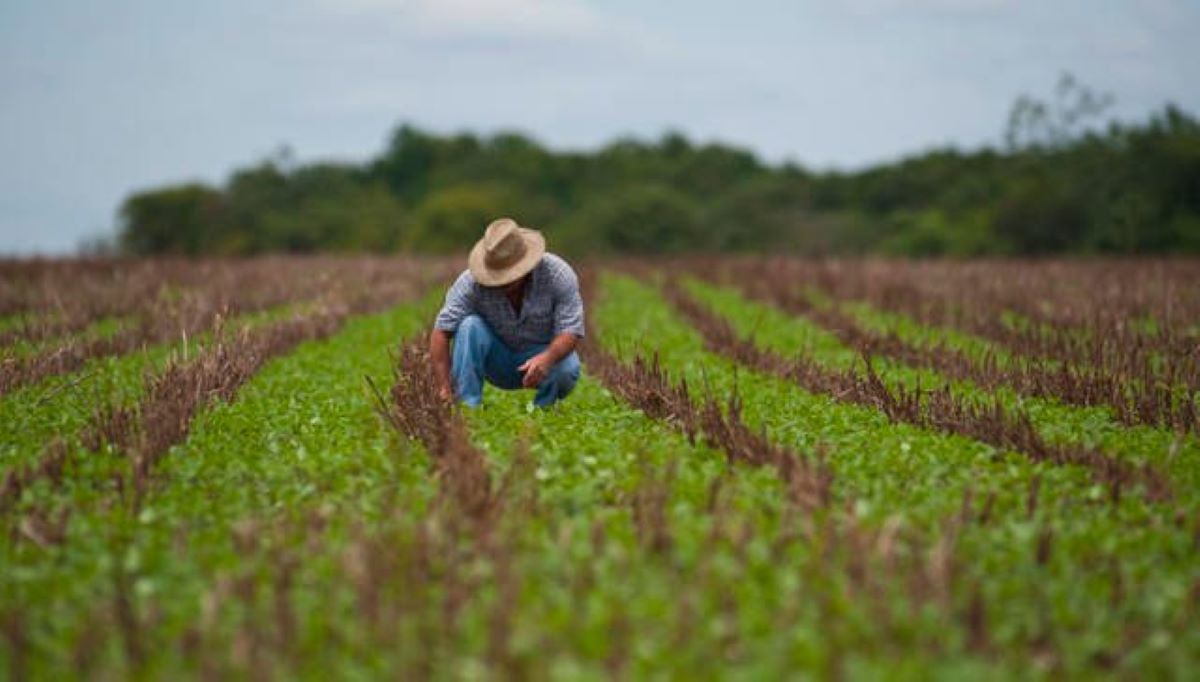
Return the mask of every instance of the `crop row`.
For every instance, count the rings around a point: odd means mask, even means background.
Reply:
[[[75,372],[46,377],[0,397],[0,461],[8,468],[32,462],[37,453],[56,436],[73,443],[88,431],[87,424],[105,415],[132,408],[142,396],[144,388],[143,374],[159,372],[175,352],[188,355],[197,344],[207,343],[212,331],[206,328],[181,338],[168,338],[162,343],[147,345],[132,353],[90,359]],[[257,313],[226,318],[219,315],[213,321],[215,326],[236,334],[240,327],[256,328],[298,316],[302,318],[336,311],[339,316],[372,311],[411,296],[414,290],[425,287],[431,279],[445,277],[444,265],[430,264],[405,269],[398,263],[384,268],[361,268],[371,275],[364,280],[347,283],[326,283],[326,291],[319,301],[303,306],[284,306]]]
[[[152,375],[132,400],[87,415],[44,468],[58,478],[35,476],[1,513],[8,531],[0,543],[0,655],[14,676],[277,676],[590,678],[671,676],[708,678],[722,672],[774,679],[806,669],[828,677],[1182,675],[1197,660],[1200,577],[1194,571],[1198,523],[1187,487],[1191,444],[1172,464],[1148,454],[1175,433],[1110,426],[1110,439],[1091,444],[1077,432],[1050,433],[1044,411],[1027,414],[1045,448],[1092,447],[1125,454],[1181,487],[1169,504],[1154,495],[1114,494],[1085,466],[1029,457],[1024,442],[995,445],[922,419],[894,418],[929,408],[929,397],[895,398],[932,378],[881,357],[859,404],[772,371],[773,363],[804,349],[812,377],[840,376],[859,361],[858,351],[817,326],[698,282],[663,290],[607,273],[587,281],[589,336],[583,348],[586,372],[570,399],[550,411],[527,411],[528,394],[489,391],[483,410],[463,412],[437,400],[422,346],[404,342],[388,366],[387,348],[421,335],[440,294],[382,313],[338,318],[339,331],[288,319],[213,341],[196,354]],[[696,327],[716,328],[725,340],[714,346]],[[140,453],[149,464],[142,486],[134,482]],[[1018,414],[1006,395],[1003,414]]]
[[[55,486],[61,483],[61,474],[70,453],[97,452],[105,448],[124,453],[129,464],[127,477],[118,473],[113,482],[118,491],[132,485],[136,507],[144,494],[154,465],[171,447],[186,437],[193,415],[214,400],[230,401],[242,384],[272,357],[285,353],[304,340],[322,338],[338,330],[350,315],[369,313],[396,303],[397,299],[411,297],[418,288],[425,287],[420,270],[393,277],[386,285],[347,294],[332,293],[325,298],[322,307],[227,334],[220,323],[211,334],[212,343],[192,357],[172,357],[161,372],[147,374],[143,393],[136,403],[114,402],[111,397],[97,406],[76,439],[82,448],[67,446],[60,437],[48,443],[38,461],[10,467],[0,484],[0,509],[20,499],[24,490],[39,479],[50,479]]]
[[[398,467],[363,392],[362,375],[385,372],[388,345],[429,314],[429,303],[349,318],[347,309],[282,322],[219,342],[152,378],[131,423],[95,453],[77,445],[58,485],[36,480],[7,511],[3,560],[8,568],[0,593],[6,611],[21,626],[8,633],[39,633],[38,637],[10,647],[10,664],[24,666],[27,672],[58,675],[72,666],[80,676],[121,669],[134,673],[167,669],[185,659],[193,670],[203,670],[209,635],[224,638],[232,613],[220,606],[231,592],[248,589],[243,571],[258,575],[261,561],[286,560],[306,575],[330,568],[317,557],[300,562],[307,530],[330,525],[333,536],[348,531],[332,510],[369,508],[372,497],[393,484]],[[21,530],[60,516],[69,519],[57,536],[35,541]],[[300,341],[293,353],[270,359]],[[262,548],[268,556],[253,557],[250,548]],[[275,545],[289,532],[291,542]],[[211,632],[203,625],[217,617]]]
[[[34,341],[79,331],[100,319],[142,318],[155,311],[170,312],[169,305],[188,307],[187,298],[216,299],[233,304],[234,300],[260,309],[285,298],[286,293],[304,271],[278,258],[238,262],[173,259],[131,260],[81,259],[44,261],[7,261],[0,264],[0,274],[5,284],[0,297],[0,308],[13,322],[6,326],[0,340],[6,346],[18,340]]]
[[[345,672],[470,674],[479,665],[521,676],[524,671],[694,671],[701,675],[717,650],[728,665],[779,671],[796,664],[836,669],[873,664],[852,652],[862,642],[921,641],[937,630],[937,618],[908,612],[906,590],[893,596],[869,566],[911,576],[911,587],[935,596],[948,576],[948,545],[933,556],[909,547],[919,539],[897,527],[881,531],[833,522],[809,528],[774,524],[770,518],[791,507],[775,476],[738,481],[719,452],[695,446],[612,400],[590,379],[579,390],[583,414],[558,410],[544,418],[557,420],[516,448],[502,477],[492,478],[477,448],[440,435],[457,432],[425,383],[397,383],[398,418],[412,419],[427,441],[434,490],[409,466],[421,464],[418,452],[381,440],[365,399],[346,400],[359,373],[344,361],[357,349],[379,346],[383,336],[341,335],[270,364],[244,386],[234,404],[219,403],[199,414],[188,441],[160,463],[157,484],[136,504],[108,506],[91,489],[74,490],[69,502],[76,516],[61,538],[45,545],[24,541],[13,548],[20,592],[5,590],[10,652],[25,651],[21,667],[43,673],[73,666],[81,676],[119,669],[142,674],[196,669],[210,675],[290,673],[328,666]],[[884,602],[854,604],[862,618],[887,618],[888,627],[825,633],[821,626],[857,590],[873,590]],[[512,436],[511,401],[473,423],[476,433]],[[312,382],[309,407],[278,409],[301,385],[279,379],[285,367]],[[799,585],[770,566],[782,561],[833,583]],[[330,426],[347,422],[342,405],[359,414],[356,433],[338,435]],[[298,459],[315,458],[332,476],[312,477]],[[409,352],[398,358],[408,377],[425,364]],[[358,448],[368,441],[377,453],[368,468]],[[911,657],[913,664],[937,650],[929,642]],[[334,473],[361,481],[345,490]],[[910,634],[914,614],[925,635]],[[244,466],[262,461],[249,477]]]
[[[1052,447],[1092,449],[1103,453],[1105,459],[1117,460],[1120,467],[1157,471],[1169,481],[1176,494],[1190,500],[1200,479],[1190,461],[1200,450],[1200,441],[1193,435],[1157,427],[1124,424],[1107,406],[1076,406],[1052,397],[1026,397],[1007,385],[991,387],[941,374],[918,363],[884,355],[871,358],[871,368],[891,391],[902,394],[939,394],[965,404],[990,405],[1030,423],[1037,437]],[[729,322],[743,340],[753,337],[760,347],[789,358],[799,353],[828,371],[864,371],[861,349],[843,343],[838,335],[805,316],[792,316],[771,305],[764,305],[748,299],[729,289],[711,287],[697,280],[688,280],[687,289]],[[904,331],[908,335],[929,337],[931,330],[914,328]],[[1147,483],[1161,477],[1151,471]]]
[[[961,439],[890,422],[881,411],[838,403],[833,397],[810,393],[792,383],[754,372],[704,350],[703,339],[677,321],[651,291],[631,281],[617,279],[605,288],[618,291],[622,303],[611,319],[620,331],[616,346],[659,352],[664,367],[679,379],[742,397],[742,414],[754,428],[764,428],[773,441],[823,446],[840,488],[853,491],[860,507],[873,510],[875,524],[895,513],[925,529],[951,514],[964,497],[985,501],[989,523],[966,530],[958,537],[972,548],[966,559],[971,582],[980,587],[993,632],[1006,632],[1005,645],[1029,655],[1035,642],[1056,642],[1053,655],[1061,662],[1142,660],[1155,645],[1133,634],[1142,628],[1171,630],[1170,640],[1181,636],[1179,654],[1188,650],[1185,624],[1195,617],[1196,576],[1192,570],[1196,521],[1191,512],[1125,495],[1115,506],[1074,467],[1039,463]],[[1098,604],[1091,595],[1124,593],[1133,575],[1158,597],[1173,592],[1173,606],[1161,602],[1148,611],[1131,602]],[[1036,570],[1021,562],[1019,548],[1030,542],[1046,545],[1034,554],[1050,558]],[[1015,625],[1040,612],[1045,619],[1036,634]],[[768,327],[757,326],[759,340],[779,341]]]
[[[837,674],[874,663],[854,650],[858,646],[913,646],[907,655],[914,664],[939,651],[932,635],[940,619],[975,621],[974,639],[957,655],[971,658],[969,647],[987,647],[980,601],[958,613],[946,585],[956,575],[953,543],[924,546],[924,537],[898,525],[874,530],[857,521],[852,502],[843,509],[833,507],[829,473],[818,461],[768,442],[711,401],[697,405],[688,393],[639,361],[626,367],[592,340],[585,353],[589,373],[627,405],[615,402],[589,377],[583,381],[576,396],[585,414],[562,409],[522,419],[519,400],[493,395],[488,409],[470,416],[474,433],[507,468],[498,482],[488,471],[495,463],[462,438],[462,417],[436,398],[426,356],[411,344],[401,354],[384,413],[397,430],[424,443],[446,504],[436,524],[456,527],[454,556],[479,564],[478,573],[491,579],[462,586],[454,572],[427,574],[417,591],[446,597],[455,620],[447,625],[445,612],[417,631],[437,631],[437,647],[452,646],[459,662],[473,660],[514,677],[592,667],[610,674],[702,674],[713,665],[777,675],[797,664]],[[875,621],[867,628],[822,628],[823,620],[848,616]],[[405,618],[426,619],[431,614],[394,612],[391,631],[401,630]],[[453,627],[480,628],[481,649]],[[393,576],[378,574],[375,592],[391,593]],[[766,466],[772,476],[744,476],[744,467]],[[771,571],[778,562],[795,571]],[[441,565],[434,556],[417,563]]]
[[[840,401],[872,407],[884,413],[891,420],[961,435],[1029,456],[1033,459],[1063,465],[1078,465],[1089,469],[1097,481],[1108,489],[1113,500],[1119,501],[1122,489],[1142,485],[1150,499],[1160,501],[1170,499],[1169,487],[1163,475],[1148,465],[1135,467],[1111,455],[1077,443],[1048,443],[1037,431],[1026,413],[1011,411],[999,398],[993,397],[985,402],[969,402],[946,386],[938,390],[922,390],[919,385],[911,389],[903,384],[886,385],[867,356],[861,368],[835,369],[821,364],[802,352],[793,359],[788,359],[739,336],[727,322],[693,299],[673,281],[666,285],[667,296],[677,309],[702,335],[708,348],[762,372],[796,382],[810,392],[830,395]]]
[[[889,357],[906,364],[929,368],[948,378],[971,381],[987,389],[1007,386],[1024,396],[1050,398],[1066,404],[1109,407],[1122,423],[1163,426],[1181,431],[1200,432],[1200,393],[1186,385],[1191,364],[1179,363],[1164,371],[1149,363],[1128,363],[1137,353],[1124,353],[1101,362],[1051,361],[1038,356],[999,354],[996,348],[965,350],[942,336],[930,335],[920,341],[902,337],[893,327],[883,323],[878,330],[868,325],[881,320],[868,309],[821,302],[794,285],[762,279],[741,280],[741,287],[750,297],[771,303],[792,314],[803,315],[836,335],[842,343],[866,354]]]
[[[760,292],[816,292],[838,303],[867,302],[879,310],[904,313],[925,325],[951,327],[985,338],[1005,352],[996,358],[1002,364],[1009,354],[1041,361],[1033,366],[1054,369],[1061,363],[1075,370],[1095,369],[1084,376],[1115,376],[1131,382],[1150,378],[1194,391],[1200,388],[1200,275],[1193,262],[1108,261],[1093,263],[912,263],[885,261],[802,261],[774,259],[767,261],[728,261],[695,264],[726,280],[756,288]]]
[[[82,289],[80,295],[70,297],[71,304],[50,315],[54,308],[46,306],[37,321],[8,332],[13,341],[27,342],[57,333],[68,334],[55,343],[43,344],[23,352],[7,352],[0,364],[0,396],[49,376],[76,371],[91,359],[128,353],[147,344],[157,344],[202,333],[220,318],[258,312],[289,304],[308,302],[320,304],[323,299],[372,298],[401,279],[401,274],[436,265],[396,259],[323,259],[310,263],[273,259],[240,262],[226,261],[184,262],[173,268],[170,262],[151,261],[130,267],[126,276],[115,275],[94,291]],[[76,290],[81,284],[67,281],[73,271],[60,263],[47,275],[37,278],[32,290],[48,297],[64,290]],[[76,333],[101,319],[117,318],[116,329],[104,334],[88,327],[87,333]],[[6,287],[25,292],[18,282],[6,281]]]

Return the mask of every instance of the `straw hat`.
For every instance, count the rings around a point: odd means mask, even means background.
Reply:
[[[482,239],[475,244],[468,257],[468,267],[476,282],[481,285],[491,287],[502,286],[516,281],[531,271],[545,254],[545,239],[539,231],[522,227],[511,218],[501,218],[489,224]]]

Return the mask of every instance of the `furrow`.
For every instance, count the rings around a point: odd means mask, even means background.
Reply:
[[[832,500],[833,476],[822,456],[798,452],[770,441],[765,433],[752,430],[741,420],[740,401],[737,395],[731,396],[723,406],[711,395],[700,405],[693,399],[686,382],[672,384],[660,367],[657,356],[648,361],[642,356],[636,356],[631,364],[624,364],[605,350],[599,339],[595,322],[588,318],[590,342],[583,344],[581,355],[589,370],[614,394],[653,418],[666,421],[693,442],[699,437],[725,453],[729,461],[757,466],[769,466],[777,473],[791,501],[802,508],[811,510],[827,507]],[[590,276],[585,284],[590,299],[595,286],[594,276]]]
[[[875,356],[870,364],[890,390],[909,393],[933,389],[949,392],[959,401],[981,405],[1000,403],[1008,412],[1026,416],[1041,439],[1052,445],[1064,447],[1080,446],[1096,450],[1136,468],[1148,467],[1157,471],[1168,481],[1179,502],[1190,508],[1200,481],[1200,471],[1193,465],[1200,455],[1200,437],[1143,425],[1127,425],[1116,419],[1108,407],[1087,407],[1066,404],[1052,399],[1023,396],[1007,385],[986,388],[972,382],[945,376],[927,368],[914,366],[883,356]],[[816,363],[830,370],[843,371],[862,370],[864,361],[860,351],[841,342],[836,335],[805,317],[788,315],[777,308],[745,298],[732,289],[714,287],[693,279],[687,281],[687,291],[707,308],[730,323],[741,338],[753,338],[761,348],[789,358],[800,348]],[[924,334],[924,329],[909,329],[906,334]]]
[[[1097,482],[1105,485],[1115,502],[1130,486],[1141,486],[1150,500],[1161,502],[1170,500],[1170,487],[1165,476],[1148,465],[1134,466],[1099,450],[1074,444],[1049,444],[1034,428],[1027,413],[1010,411],[998,398],[984,403],[965,401],[955,396],[948,386],[936,390],[908,389],[903,386],[888,386],[879,377],[868,357],[864,357],[863,370],[831,370],[803,353],[791,360],[761,348],[752,341],[740,337],[730,324],[693,299],[672,279],[664,288],[667,297],[681,314],[700,332],[709,348],[763,372],[796,382],[810,392],[828,394],[840,401],[863,405],[882,411],[891,420],[964,436],[1023,454],[1037,461],[1045,461],[1060,465],[1076,465],[1089,469]]]
[[[157,285],[153,293],[143,291],[123,292],[121,300],[132,300],[105,312],[118,312],[135,321],[111,335],[102,337],[78,336],[55,348],[33,354],[5,358],[0,365],[0,397],[49,377],[76,371],[92,359],[125,354],[142,347],[198,335],[223,317],[253,313],[304,302],[319,306],[331,300],[362,299],[363,306],[350,305],[356,309],[370,309],[370,299],[381,299],[380,290],[385,291],[408,273],[429,267],[406,261],[337,261],[333,273],[341,275],[330,280],[330,272],[314,271],[305,276],[301,268],[284,268],[282,263],[271,260],[236,268],[184,270],[189,277],[197,280],[194,287],[177,295],[163,295],[160,290],[166,286],[163,276],[142,287]],[[90,324],[96,318],[84,315],[83,324]]]
[[[13,524],[36,530],[56,521],[59,510],[68,510],[61,537],[45,537],[42,545],[19,533],[0,540],[0,557],[11,569],[0,582],[1,611],[16,609],[44,635],[30,647],[43,676],[58,677],[82,651],[100,650],[89,666],[144,675],[198,669],[206,652],[217,669],[251,672],[232,651],[226,624],[254,607],[257,577],[272,570],[299,572],[301,558],[285,546],[265,544],[286,535],[302,547],[307,533],[315,544],[304,558],[303,575],[310,581],[340,570],[345,535],[379,517],[400,485],[415,484],[405,493],[405,510],[424,505],[413,462],[396,450],[374,412],[362,377],[387,374],[387,347],[425,325],[433,299],[381,313],[346,317],[339,331],[310,320],[257,337],[247,334],[245,346],[229,340],[161,375],[164,393],[147,392],[149,403],[135,418],[156,434],[136,432],[127,448],[145,459],[149,484],[139,496],[134,485],[113,487],[110,476],[135,467],[109,447],[67,465],[77,469],[54,495],[38,484],[26,492],[12,516]],[[288,646],[316,646],[322,636],[291,629]],[[289,601],[276,601],[282,611],[273,624],[294,622]],[[272,588],[289,595],[291,578],[282,574]],[[106,627],[90,636],[82,626],[92,620]],[[265,646],[261,630],[239,634]],[[164,452],[163,444],[184,438]],[[291,352],[267,357],[286,346]],[[321,594],[308,591],[307,603]],[[236,389],[237,401],[225,401]]]
[[[130,409],[141,398],[144,386],[143,373],[160,371],[175,353],[187,354],[210,339],[209,329],[202,333],[173,342],[147,346],[127,355],[91,358],[74,373],[50,376],[34,385],[28,385],[0,397],[0,466],[5,470],[32,462],[45,445],[56,436],[73,445],[97,413],[116,408]],[[445,279],[445,266],[435,264],[415,267],[409,272],[375,271],[368,287],[358,288],[327,284],[326,304],[346,309],[349,314],[370,313],[410,297],[430,282]],[[241,324],[255,329],[301,310],[286,308],[232,319],[221,323],[228,329]],[[321,309],[309,305],[308,310]]]
[[[861,509],[870,510],[866,523],[882,523],[891,514],[900,514],[920,528],[935,528],[958,509],[973,523],[960,529],[957,541],[965,547],[962,569],[987,590],[974,601],[993,632],[1019,626],[1034,605],[1048,600],[1069,606],[1047,618],[1046,638],[1027,631],[1000,648],[1012,655],[1027,655],[1052,642],[1045,655],[1057,660],[1073,659],[1072,668],[1093,655],[1098,660],[1123,661],[1128,641],[1110,631],[1086,643],[1049,623],[1108,622],[1111,604],[1088,602],[1097,590],[1127,589],[1127,578],[1110,570],[1124,556],[1141,556],[1155,568],[1139,575],[1145,587],[1191,581],[1191,535],[1198,526],[1194,513],[1149,503],[1140,495],[1126,495],[1114,501],[1079,467],[1063,467],[1035,461],[963,438],[892,422],[876,409],[834,401],[828,394],[809,394],[792,381],[752,370],[704,350],[703,339],[675,319],[654,292],[628,279],[606,278],[606,298],[597,311],[606,336],[605,346],[626,360],[658,351],[664,368],[676,379],[725,395],[740,394],[742,417],[752,429],[764,429],[771,441],[810,448],[825,447],[840,496],[849,495]],[[1164,612],[1128,604],[1120,608],[1132,622],[1156,622]],[[1172,623],[1186,622],[1190,608],[1182,596],[1167,608]],[[1097,537],[1121,546],[1098,547]],[[991,589],[1003,582],[1004,598]]]
[[[107,400],[95,409],[78,436],[79,447],[55,438],[34,461],[10,468],[0,485],[0,511],[17,507],[24,491],[44,479],[54,488],[61,486],[63,469],[82,455],[106,450],[123,454],[130,464],[126,472],[119,467],[111,476],[112,494],[130,498],[133,510],[139,509],[153,479],[155,466],[172,447],[187,437],[194,415],[216,401],[231,402],[240,387],[273,357],[284,355],[304,341],[324,338],[336,332],[353,313],[366,313],[389,304],[396,296],[409,295],[419,284],[415,276],[401,285],[353,294],[345,302],[228,335],[220,326],[212,334],[213,344],[200,350],[194,358],[172,357],[161,372],[147,374],[139,402],[124,404]]]
[[[1103,374],[1149,385],[1160,382],[1194,392],[1200,389],[1197,337],[1189,330],[1200,317],[1200,296],[1194,263],[1165,261],[1110,261],[1094,263],[1051,263],[1034,266],[1025,262],[915,263],[896,261],[799,261],[774,259],[736,262],[723,268],[725,280],[759,288],[768,281],[785,282],[792,293],[808,286],[840,303],[863,300],[882,310],[902,312],[927,325],[952,327],[983,337],[1012,355],[1052,366],[1066,364],[1085,372],[1098,367]]]
[[[993,348],[981,356],[972,357],[942,340],[922,345],[911,343],[892,330],[881,332],[866,328],[835,302],[820,303],[790,287],[763,286],[759,279],[742,282],[741,289],[750,297],[776,306],[790,314],[807,317],[834,334],[844,344],[866,355],[886,357],[908,365],[930,369],[950,379],[972,382],[987,390],[1005,386],[1024,396],[1048,399],[1084,407],[1104,406],[1111,408],[1117,420],[1128,425],[1144,425],[1200,434],[1200,393],[1156,376],[1131,376],[1129,372],[1117,371],[1107,363],[1054,362],[1024,355],[999,357]]]

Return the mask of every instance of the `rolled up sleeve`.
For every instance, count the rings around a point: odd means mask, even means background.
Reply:
[[[577,276],[572,269],[564,264],[563,269],[556,273],[556,278],[554,309],[554,332],[555,336],[565,333],[570,333],[580,338],[585,337],[584,309]]]
[[[454,333],[461,322],[469,315],[475,312],[472,294],[474,285],[468,270],[464,271],[457,279],[447,292],[444,303],[436,318],[434,326],[439,330]]]

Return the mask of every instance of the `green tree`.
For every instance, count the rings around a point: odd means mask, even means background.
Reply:
[[[505,214],[546,231],[555,250],[651,253],[720,250],[776,250],[815,254],[881,251],[913,255],[1042,254],[1073,252],[1157,253],[1200,250],[1200,122],[1173,106],[1141,123],[1096,125],[1111,100],[1068,76],[1043,100],[1023,95],[1014,105],[1002,149],[938,149],[858,171],[810,173],[793,164],[765,166],[749,151],[721,144],[694,144],[679,132],[668,132],[655,141],[624,137],[594,152],[553,152],[522,133],[436,135],[407,125],[396,128],[380,156],[366,164],[297,164],[286,150],[233,174],[221,189],[189,184],[134,194],[122,207],[120,244],[130,253],[247,253],[336,249],[459,251],[474,241],[488,221]]]
[[[462,185],[441,190],[429,195],[414,211],[410,228],[404,239],[405,246],[411,249],[444,253],[461,251],[479,238],[485,228],[492,220],[507,215],[521,222],[521,202],[506,188],[493,185]]]
[[[597,248],[612,252],[646,254],[697,251],[709,249],[711,235],[706,232],[692,203],[683,195],[667,187],[650,185],[627,188],[596,200],[583,210],[571,224],[566,242],[576,250]]]
[[[186,184],[134,194],[125,200],[120,210],[121,224],[119,241],[122,249],[128,253],[140,255],[169,253],[194,255],[209,251],[214,242],[213,231],[222,208],[222,196],[220,192],[204,184]]]
[[[429,178],[436,167],[438,159],[438,140],[432,136],[422,132],[411,126],[405,125],[397,129],[393,134],[385,151],[372,165],[370,171],[373,176],[383,180],[390,189],[399,196],[409,200],[417,199],[426,191]],[[469,154],[472,150],[470,146],[466,146],[463,151]]]
[[[398,200],[383,186],[378,184],[366,186],[351,185],[309,196],[293,208],[271,211],[262,218],[262,230],[273,249],[291,252],[342,251],[393,251],[399,247],[405,219],[405,215]]]

